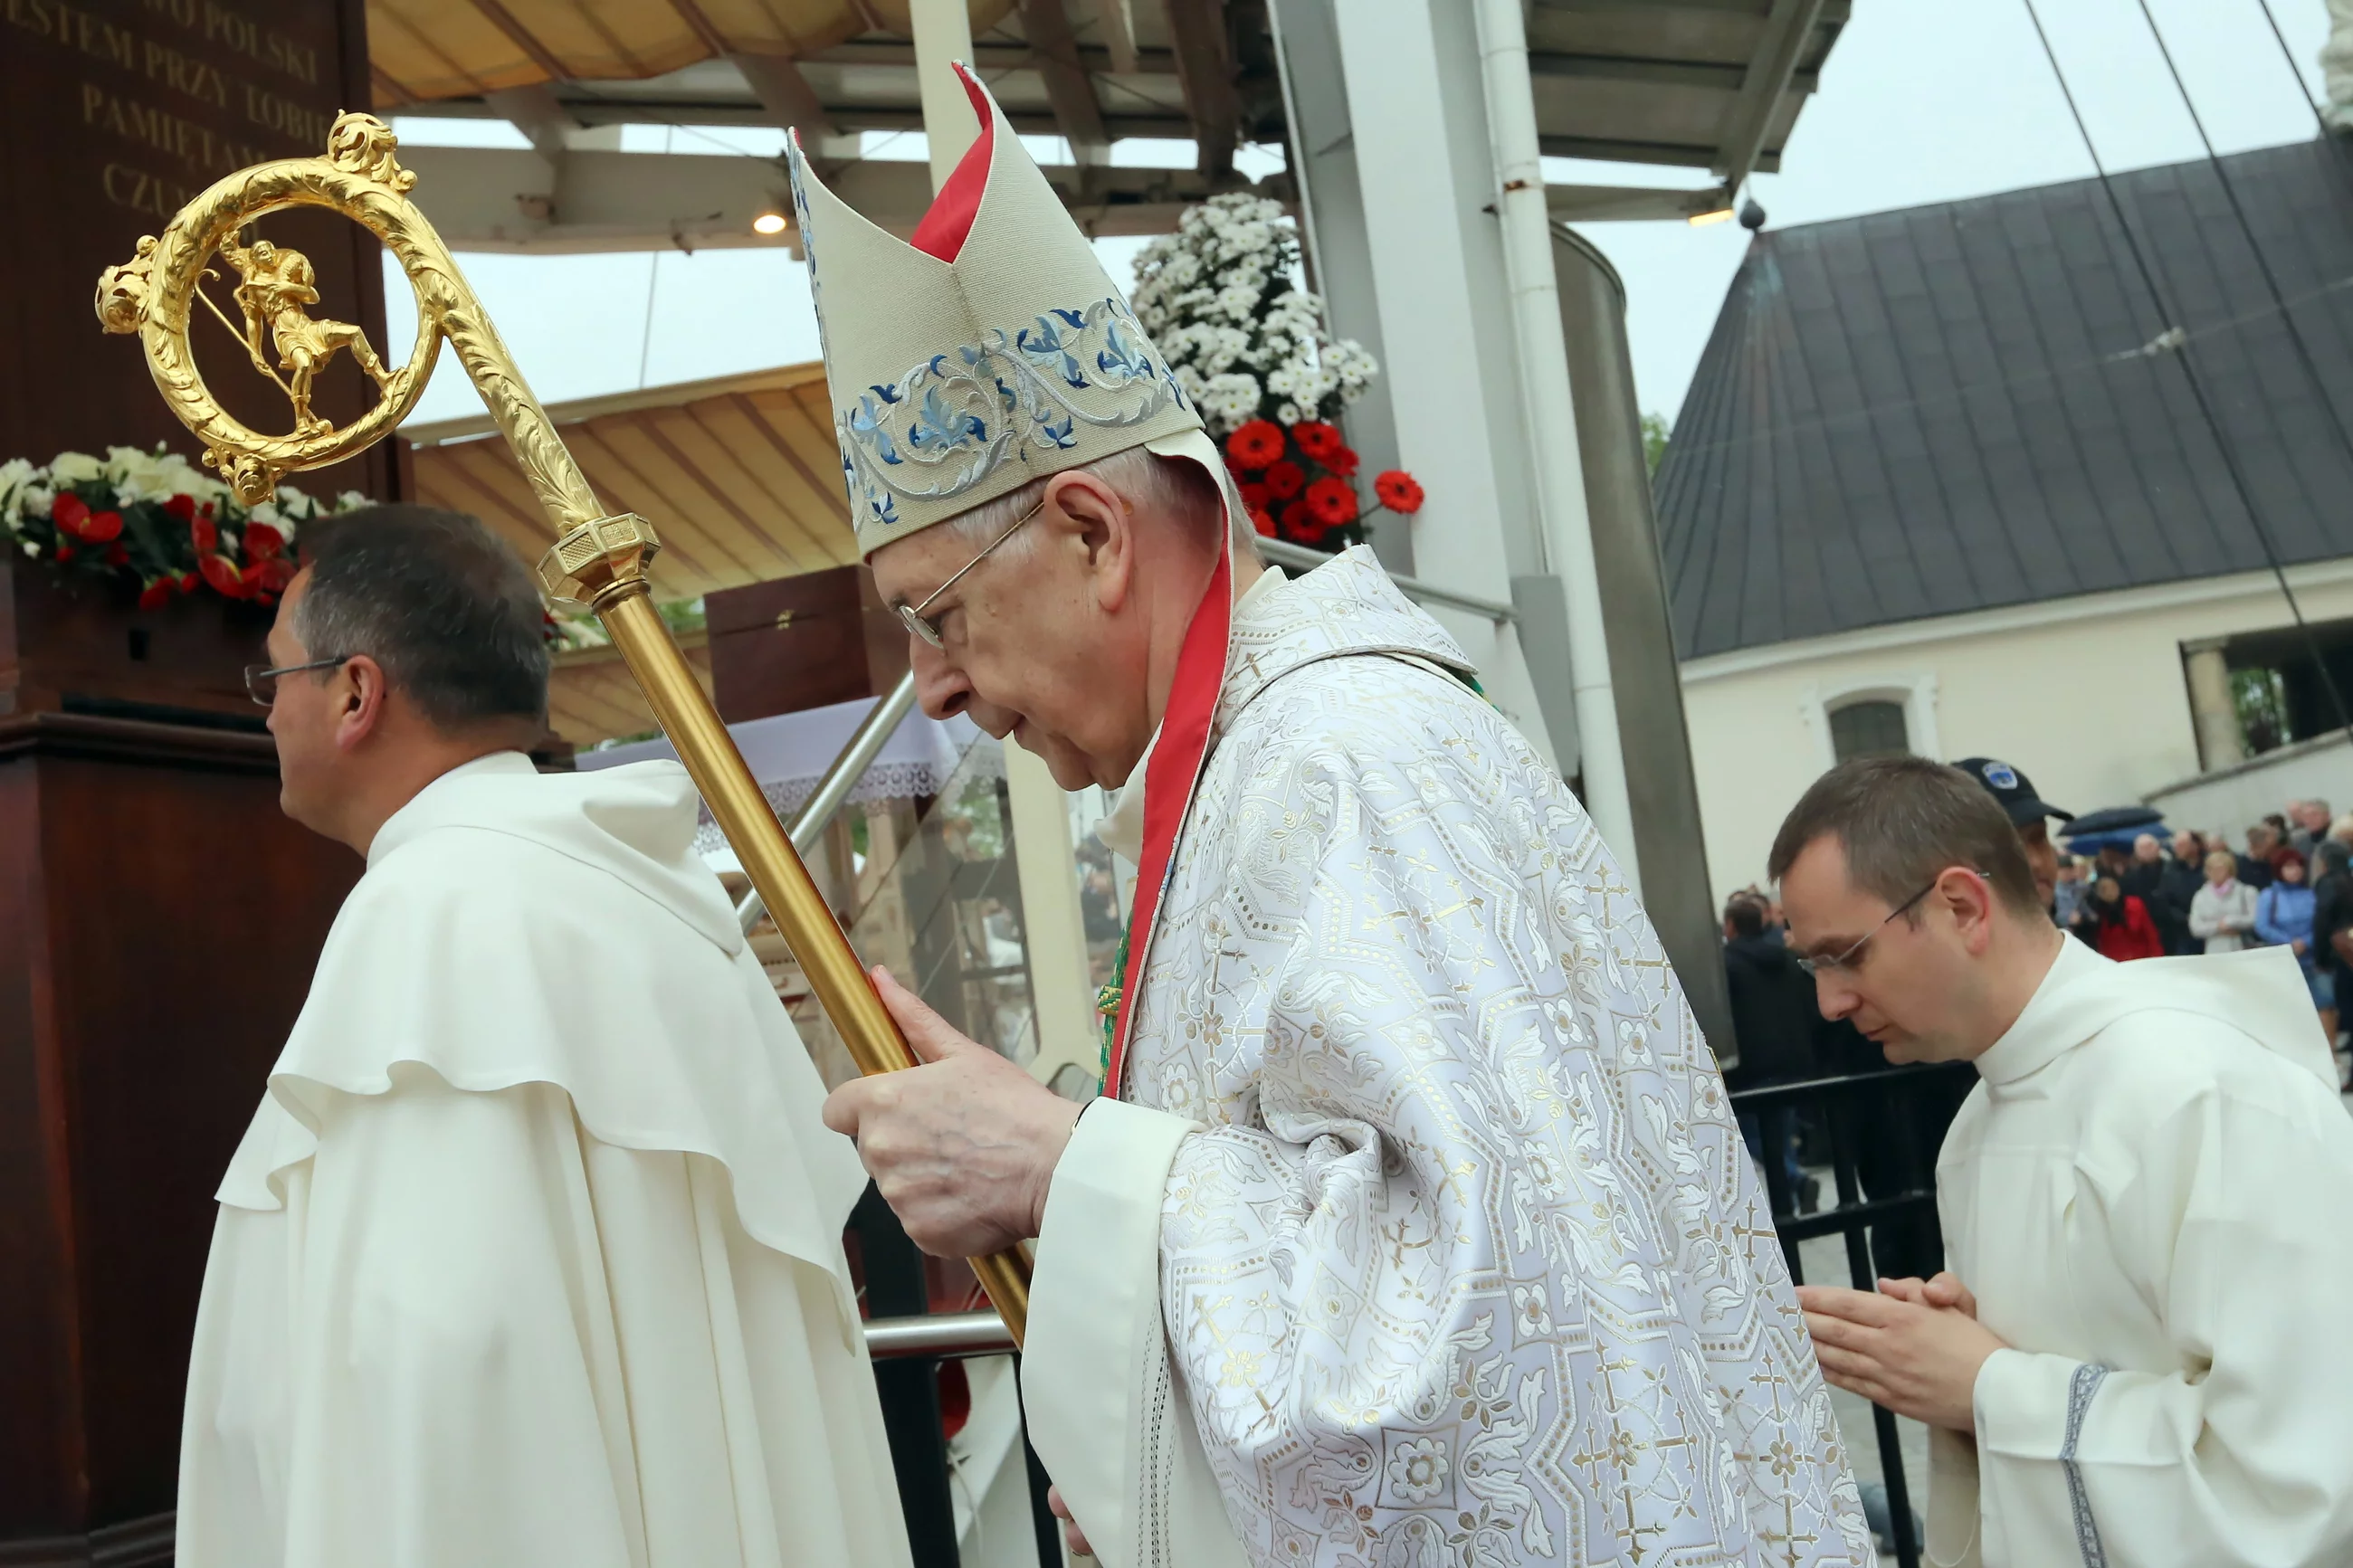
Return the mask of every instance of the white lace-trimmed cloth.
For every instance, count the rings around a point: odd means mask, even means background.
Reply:
[[[878,699],[869,698],[728,726],[764,794],[781,818],[788,819],[808,798]],[[1001,752],[992,746],[965,756],[983,734],[970,720],[960,715],[936,721],[916,711],[903,721],[848,797],[852,802],[920,798],[940,795],[962,765],[967,776],[1002,776]],[[668,741],[658,739],[578,753],[575,766],[585,771],[677,755]],[[694,847],[706,857],[727,854],[724,839],[705,805],[702,812]]]

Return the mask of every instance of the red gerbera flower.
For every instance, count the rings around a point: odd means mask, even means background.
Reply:
[[[1250,508],[1250,515],[1257,532],[1263,536],[1272,537],[1276,535],[1277,530],[1274,518],[1263,506]]]
[[[1304,498],[1308,507],[1319,521],[1327,529],[1342,526],[1355,520],[1359,515],[1360,504],[1355,493],[1343,480],[1329,477],[1316,480],[1308,488]]]
[[[1329,471],[1343,478],[1349,478],[1356,473],[1360,465],[1360,456],[1352,448],[1342,445],[1319,459]]]
[[[1298,496],[1306,485],[1305,472],[1301,466],[1286,458],[1271,464],[1264,472],[1266,488],[1275,499],[1288,500]]]
[[[267,523],[253,521],[248,523],[244,532],[244,547],[248,557],[256,562],[274,559],[283,551],[285,541],[282,532]]]
[[[1281,528],[1284,532],[1303,542],[1311,542],[1321,536],[1324,529],[1314,517],[1303,500],[1294,500],[1286,504],[1280,514]]]
[[[1240,492],[1246,508],[1256,510],[1266,508],[1272,497],[1266,484],[1256,481],[1248,481],[1240,485]]]
[[[248,591],[237,566],[225,556],[217,553],[211,553],[199,557],[198,566],[204,579],[214,590],[231,599],[246,597]]]
[[[1227,439],[1227,454],[1237,468],[1244,471],[1263,469],[1282,458],[1286,446],[1282,430],[1271,421],[1257,418],[1241,425]]]
[[[137,601],[138,608],[143,611],[151,611],[160,608],[169,601],[174,587],[174,580],[168,577],[159,577],[150,580],[144,586]]]
[[[1409,515],[1419,510],[1426,498],[1423,489],[1409,473],[1399,470],[1387,470],[1376,477],[1375,483],[1376,495],[1383,507],[1397,513]]]
[[[1341,434],[1334,425],[1320,421],[1303,421],[1291,426],[1291,436],[1303,454],[1320,463],[1328,463],[1328,456],[1341,447],[1343,444]]]

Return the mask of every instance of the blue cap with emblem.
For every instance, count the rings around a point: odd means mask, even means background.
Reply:
[[[2068,823],[2075,815],[2042,800],[2028,777],[2007,763],[1986,757],[1973,757],[1952,764],[1975,779],[2000,802],[2014,826],[2021,826],[2047,817]]]

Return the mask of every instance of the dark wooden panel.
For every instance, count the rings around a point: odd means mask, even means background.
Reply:
[[[358,858],[289,822],[278,811],[274,752],[267,737],[43,712],[0,721],[0,1243],[34,1267],[0,1272],[0,1541],[118,1524],[171,1509],[188,1343],[215,1212],[211,1195],[264,1089],[266,1074],[299,1008],[331,919],[362,868]]]
[[[58,1051],[71,1068],[75,1234],[84,1323],[84,1406],[94,1519],[108,1521],[173,1507],[181,1402],[190,1336],[215,1211],[213,1194],[264,1089],[267,1073],[299,1011],[327,930],[363,863],[347,848],[314,836],[280,815],[276,776],[58,757],[38,764]]]
[[[895,615],[882,605],[867,568],[853,564],[713,593],[705,598],[715,702],[723,719],[732,723],[879,695],[893,685],[908,667],[907,635]]]
[[[224,599],[209,593],[174,597],[158,610],[139,612],[132,586],[91,574],[59,571],[48,564],[0,559],[0,712],[60,710],[76,700],[94,700],[208,711],[256,727],[264,716],[244,689],[241,669],[249,662],[265,661],[264,643],[275,610]]]

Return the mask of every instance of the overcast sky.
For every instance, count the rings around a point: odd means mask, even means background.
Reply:
[[[2020,0],[1859,0],[1784,155],[1784,173],[1757,177],[1752,191],[1775,228],[2088,176],[2093,171]],[[805,273],[781,249],[553,258],[468,254],[460,262],[541,398],[548,402],[807,361],[819,352]],[[1638,396],[1646,409],[1674,415],[1749,237],[1734,223],[1695,228],[1676,223],[1587,226],[1625,279]],[[2135,0],[2036,0],[2101,153],[2112,171],[2200,157],[2198,138]],[[2312,116],[2256,0],[2148,0],[2210,133],[2223,153],[2308,138]],[[2327,29],[2324,0],[2269,0],[2307,85],[2321,92],[2316,55]],[[1638,184],[1704,183],[1688,172],[1551,160],[1547,173],[1558,180]],[[480,411],[469,383],[451,367],[438,374],[414,419],[427,422]],[[411,142],[511,135],[502,125],[404,119],[397,128]],[[718,152],[708,132],[633,128],[634,144],[652,150],[670,135],[678,151]],[[1120,143],[1117,162],[1190,163],[1187,145]],[[921,157],[920,136],[869,137],[870,156]],[[1139,240],[1099,244],[1115,279],[1126,285]],[[407,342],[415,321],[395,279],[390,341]],[[773,132],[731,136],[743,152],[767,152]]]

